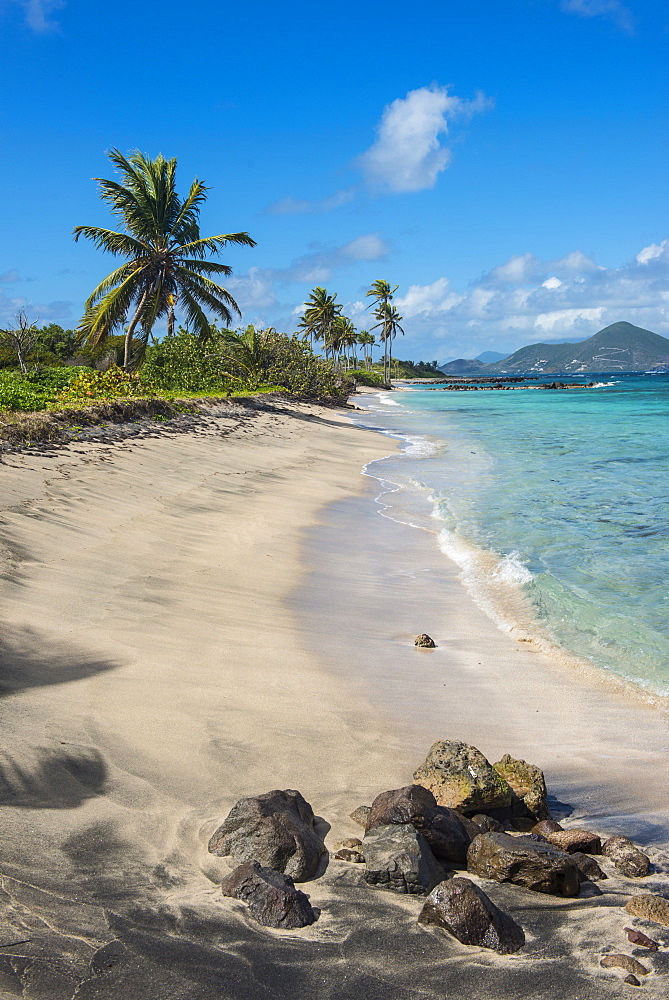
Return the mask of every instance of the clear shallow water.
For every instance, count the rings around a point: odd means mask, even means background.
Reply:
[[[574,391],[523,389],[513,391],[455,392],[415,390],[364,397],[362,403],[373,411],[359,421],[405,439],[403,454],[370,464],[368,473],[388,483],[380,497],[386,516],[436,532],[441,549],[460,565],[464,582],[500,626],[539,640],[543,638],[664,696],[669,693],[669,376],[603,375],[597,388]]]

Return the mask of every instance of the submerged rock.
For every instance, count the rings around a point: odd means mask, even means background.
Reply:
[[[669,899],[653,894],[643,894],[630,898],[625,907],[627,912],[637,917],[669,927]]]
[[[508,882],[539,892],[566,897],[578,896],[582,876],[577,866],[566,853],[551,845],[533,841],[523,837],[514,837],[501,833],[483,833],[474,839],[468,851],[468,870],[474,874],[500,882]]]
[[[444,873],[434,856],[425,838],[410,824],[378,826],[365,835],[363,847],[366,867],[363,877],[368,884],[400,893],[424,895],[444,878]]]
[[[634,878],[646,876],[650,869],[650,861],[647,855],[641,851],[626,837],[622,835],[617,835],[606,840],[602,846],[602,853],[611,860],[617,869],[625,876]]]
[[[223,894],[240,900],[248,904],[255,919],[262,925],[275,928],[290,929],[310,925],[316,921],[317,915],[311,906],[307,895],[294,887],[293,881],[290,877],[271,869],[261,866],[257,861],[247,861],[236,869],[222,881],[221,887]]]
[[[457,877],[443,882],[434,888],[428,897],[418,918],[421,924],[441,926],[463,944],[489,948],[501,954],[508,954],[518,951],[525,943],[524,931],[509,915],[498,909],[485,893],[469,879]]]
[[[630,973],[636,975],[647,975],[650,971],[634,958],[624,954],[610,954],[603,957],[600,962],[600,965],[605,968],[621,968]]]
[[[413,774],[415,781],[432,792],[438,804],[465,812],[486,812],[490,809],[508,807],[511,803],[512,794],[511,787],[492,766],[477,748],[459,741],[437,741],[432,746],[425,761]]]
[[[416,637],[415,642],[415,647],[430,648],[436,648],[436,645],[433,639],[427,634],[421,634]]]
[[[288,874],[297,882],[306,881],[315,877],[321,865],[321,859],[328,854],[325,844],[314,830],[314,814],[312,808],[297,790],[275,790],[256,797],[243,798],[237,802],[222,825],[213,833],[208,846],[209,852],[217,856],[231,855],[237,862],[256,861],[268,868]]]
[[[575,829],[570,829],[550,833],[546,835],[546,839],[551,843],[570,854],[574,853],[595,854],[601,854],[601,841],[599,836],[587,830]]]
[[[420,784],[416,784],[380,793],[373,802],[367,822],[367,833],[378,826],[410,824],[423,834],[436,857],[455,863],[465,863],[470,842],[479,832],[479,828],[468,819],[449,808],[438,806],[432,793]]]
[[[547,820],[550,816],[547,801],[547,792],[544,775],[540,768],[521,759],[516,759],[506,753],[493,767],[510,786],[513,794],[511,804],[512,811],[520,815],[525,813],[537,820]]]

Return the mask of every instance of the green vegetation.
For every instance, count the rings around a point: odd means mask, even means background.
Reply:
[[[392,303],[393,296],[399,286],[392,288],[386,280],[380,279],[375,281],[365,295],[373,298],[374,315],[378,322],[371,329],[380,328],[380,340],[384,346],[384,378],[389,381],[392,376],[392,342],[398,332],[405,333],[400,325],[402,317]]]
[[[204,309],[230,324],[234,313],[242,315],[230,293],[211,279],[209,274],[229,276],[231,269],[222,263],[206,260],[207,255],[217,254],[228,244],[255,246],[255,241],[246,233],[223,234],[202,238],[199,229],[199,212],[207,196],[207,187],[195,178],[186,198],[181,201],[175,189],[176,159],[167,160],[160,154],[154,161],[138,151],[126,158],[116,149],[107,154],[121,176],[123,183],[97,177],[101,196],[123,223],[123,232],[98,227],[78,226],[74,229],[75,241],[83,236],[105,251],[128,259],[104,279],[87,299],[79,331],[90,345],[99,346],[132,315],[125,332],[123,367],[127,369],[139,367],[155,321],[166,316],[168,335],[174,331],[175,305],[180,304],[191,327],[201,339],[208,337],[209,323]],[[136,328],[140,331],[133,356],[130,351]]]

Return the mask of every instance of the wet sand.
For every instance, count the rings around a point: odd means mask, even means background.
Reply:
[[[303,886],[322,913],[315,925],[297,932],[273,932],[255,925],[242,904],[222,898],[216,884],[231,866],[207,854],[207,839],[239,797],[278,788],[298,787],[322,819],[328,843],[359,832],[347,814],[381,790],[407,783],[434,738],[467,738],[494,759],[505,750],[546,766],[553,792],[604,831],[608,817],[590,809],[589,789],[621,817],[643,816],[648,835],[662,819],[667,769],[631,760],[634,747],[661,751],[661,714],[563,679],[541,655],[519,650],[476,609],[426,537],[385,523],[374,513],[372,484],[360,472],[363,464],[392,450],[387,439],[353,426],[332,410],[288,405],[210,424],[206,432],[115,445],[90,444],[62,449],[53,456],[12,455],[0,467],[2,738],[0,745],[0,997],[57,1000],[164,1000],[308,998],[567,997],[597,998],[621,995],[620,975],[598,969],[602,948],[625,949],[622,907],[629,893],[666,885],[659,873],[640,883],[610,878],[601,895],[563,901],[498,885],[486,886],[492,898],[524,925],[529,944],[508,959],[470,948],[415,924],[422,901],[367,888],[355,866],[332,861],[323,879]],[[644,990],[648,996],[665,996],[666,954],[658,955]],[[431,631],[439,647],[428,655],[412,648],[413,634]],[[619,747],[614,763],[592,753]]]

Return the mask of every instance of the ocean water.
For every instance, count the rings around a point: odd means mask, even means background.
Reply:
[[[373,394],[359,400],[368,409],[355,420],[403,440],[402,453],[370,464],[365,471],[380,481],[378,508],[384,516],[431,531],[442,552],[458,564],[463,582],[498,626],[546,647],[556,647],[667,698],[669,691],[669,375],[619,374],[599,378],[595,387],[572,390],[543,390],[531,387],[507,391],[427,391],[422,389]],[[561,381],[592,381],[578,377]]]

